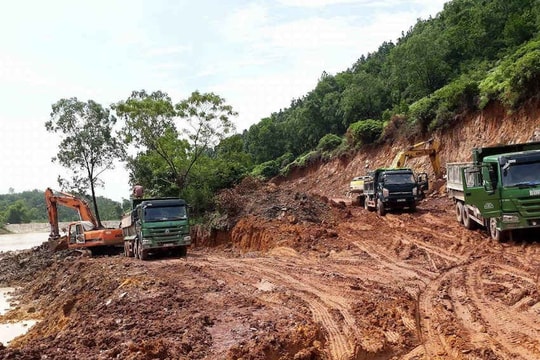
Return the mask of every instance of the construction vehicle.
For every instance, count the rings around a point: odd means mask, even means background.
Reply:
[[[522,229],[531,229],[540,230],[540,142],[525,143],[485,147],[472,149],[472,162],[466,163],[447,163],[447,195],[455,201],[456,220],[468,229],[474,229],[477,225],[485,227],[491,237],[498,241],[504,241],[512,237],[515,230]]]
[[[429,157],[433,170],[436,179],[443,178],[442,169],[439,154],[440,143],[436,140],[430,138],[429,140],[417,143],[411,146],[405,150],[400,152],[395,156],[391,165],[391,168],[401,168],[406,164],[407,159],[412,158],[424,156],[429,156]]]
[[[49,236],[49,241],[55,249],[67,248],[76,249],[80,249],[100,247],[113,247],[117,246],[121,247],[123,243],[123,237],[121,228],[107,228],[99,226],[87,202],[71,194],[57,191],[47,188],[45,191],[45,198],[51,230]],[[58,216],[58,205],[73,209],[79,214],[79,221],[75,221],[68,224],[66,231],[67,235],[60,235]]]
[[[360,202],[368,210],[376,210],[380,216],[384,216],[388,210],[408,208],[414,212],[418,203],[424,196],[424,191],[427,191],[428,182],[426,173],[414,174],[412,170],[408,168],[394,169],[379,168],[368,174],[364,181],[364,187],[363,192],[360,198]]]
[[[124,239],[124,254],[128,257],[135,257],[145,261],[150,255],[160,252],[171,252],[183,257],[187,255],[187,248],[191,243],[187,204],[183,199],[175,198],[158,198],[142,199],[142,187],[134,191],[134,198],[132,198],[132,210],[122,217],[121,223]]]
[[[355,176],[351,181],[349,185],[349,188],[347,192],[347,196],[353,196],[353,194],[362,194],[363,192],[365,179],[369,177],[367,176]]]

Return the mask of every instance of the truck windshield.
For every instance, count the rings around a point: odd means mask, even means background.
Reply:
[[[414,176],[413,174],[403,173],[399,173],[395,174],[386,174],[384,180],[385,184],[405,184],[414,183],[415,181]]]
[[[502,178],[503,185],[507,187],[516,186],[534,186],[540,184],[540,162],[530,162],[528,163],[522,163],[512,164],[506,167],[503,165]]]
[[[144,215],[144,219],[147,221],[156,221],[173,220],[186,219],[186,210],[185,206],[168,206],[166,207],[149,207],[145,208]]]

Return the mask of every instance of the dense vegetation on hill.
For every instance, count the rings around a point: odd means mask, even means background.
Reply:
[[[195,93],[175,105],[165,92],[135,91],[130,97],[105,109],[92,102],[72,104],[101,109],[97,114],[115,115],[125,122],[121,134],[123,143],[133,145],[138,153],[125,158],[132,185],[142,184],[150,196],[181,196],[191,204],[193,214],[198,215],[214,208],[214,193],[238,183],[246,175],[268,178],[281,174],[286,175],[291,168],[354,152],[367,144],[395,140],[400,137],[412,140],[428,136],[431,132],[456,125],[461,118],[460,114],[484,108],[490,101],[500,102],[511,112],[529,99],[540,96],[540,7],[537,0],[454,0],[447,3],[437,16],[424,20],[420,19],[395,42],[384,42],[376,52],[362,56],[347,69],[334,75],[323,72],[315,88],[299,99],[292,99],[290,106],[270,114],[240,134],[233,134],[234,126],[230,119],[237,114],[219,95]],[[0,220],[11,222],[46,219],[44,204],[22,195],[0,197]],[[101,219],[118,218],[119,207],[99,198]],[[70,107],[66,107],[67,114],[74,113]]]
[[[445,4],[444,10],[434,18],[420,20],[394,43],[384,42],[376,52],[363,56],[348,69],[335,75],[323,73],[316,87],[302,98],[293,100],[289,108],[283,109],[260,121],[243,134],[245,148],[257,165],[255,173],[270,176],[287,170],[286,163],[294,159],[298,165],[322,156],[333,148],[339,153],[360,145],[402,136],[412,139],[423,136],[437,129],[453,125],[461,112],[482,108],[490,101],[500,101],[510,110],[519,107],[523,101],[538,94],[540,87],[540,8],[535,0],[455,0]]]

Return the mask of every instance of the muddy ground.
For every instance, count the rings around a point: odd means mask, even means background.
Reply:
[[[27,333],[0,350],[0,359],[415,359],[540,359],[540,245],[531,234],[521,234],[509,243],[494,243],[481,229],[470,232],[457,224],[451,201],[436,192],[421,203],[417,212],[394,212],[383,217],[343,201],[296,192],[293,187],[251,183],[237,194],[225,194],[224,199],[236,198],[238,210],[228,209],[232,216],[221,220],[224,231],[197,240],[186,258],[155,257],[148,262],[117,256],[84,257],[68,251],[50,253],[45,246],[27,251],[2,254],[0,284],[22,286],[18,296],[22,304],[0,320],[34,318],[42,320]]]

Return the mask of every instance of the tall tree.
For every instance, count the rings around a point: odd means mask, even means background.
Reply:
[[[175,125],[174,120],[177,114],[170,98],[166,93],[159,91],[148,93],[144,90],[139,91],[133,91],[129,98],[112,106],[116,113],[126,122],[121,132],[126,144],[134,146],[138,151],[136,156],[128,157],[127,165],[130,172],[130,180],[132,184],[139,183],[144,186],[156,196],[163,195],[172,196],[179,191],[177,184],[183,170],[187,158],[188,146],[187,142],[181,139]]]
[[[125,119],[125,126],[122,131],[126,143],[134,145],[140,151],[136,157],[131,159],[128,164],[131,169],[131,181],[141,181],[141,175],[149,181],[150,177],[159,178],[159,182],[152,181],[146,184],[154,187],[159,186],[155,190],[159,192],[182,191],[187,184],[189,175],[194,165],[204,153],[215,146],[226,136],[234,131],[234,125],[229,118],[237,114],[230,105],[226,104],[224,99],[213,93],[202,94],[197,91],[192,93],[189,98],[174,105],[166,93],[159,91],[148,94],[145,90],[135,92],[125,101],[118,102],[114,107],[118,115]],[[169,190],[163,185],[169,182]]]
[[[61,140],[58,153],[52,160],[69,169],[73,174],[68,178],[58,177],[59,184],[63,189],[75,191],[81,194],[86,194],[89,188],[98,225],[101,226],[101,222],[96,199],[95,188],[104,184],[99,177],[104,171],[113,168],[114,160],[123,158],[125,154],[123,144],[113,135],[113,128],[117,119],[111,114],[109,109],[104,108],[99,104],[91,100],[84,102],[74,98],[62,99],[52,105],[50,120],[45,123],[47,131],[58,134]]]
[[[188,175],[192,167],[204,152],[214,147],[227,136],[234,132],[235,127],[230,118],[239,114],[233,110],[231,105],[226,104],[225,99],[213,93],[201,93],[195,90],[189,98],[178,103],[175,107],[181,120],[179,126],[187,138],[191,146],[189,162],[181,180],[183,184],[187,181]]]

